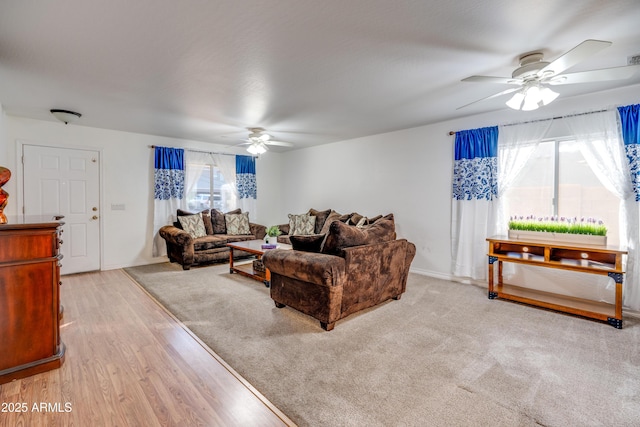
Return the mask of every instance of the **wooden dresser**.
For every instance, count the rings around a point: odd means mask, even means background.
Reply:
[[[9,218],[8,224],[0,224],[0,384],[60,367],[64,359],[65,347],[60,338],[60,322],[62,315],[59,290],[60,284],[60,261],[62,257],[59,253],[61,227],[64,222],[50,217]]]

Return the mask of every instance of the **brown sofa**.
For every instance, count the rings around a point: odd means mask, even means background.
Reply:
[[[192,265],[228,260],[230,250],[226,243],[258,239],[263,239],[266,234],[266,227],[259,224],[249,223],[250,234],[227,234],[224,214],[216,209],[202,211],[202,215],[206,232],[205,236],[195,238],[188,232],[182,229],[180,222],[176,220],[174,224],[161,227],[159,231],[160,236],[166,241],[167,254],[170,262],[177,262],[181,264],[184,270],[189,270]],[[234,250],[234,259],[251,256],[248,252]],[[192,213],[179,210],[178,216],[194,215]],[[240,208],[226,214],[240,214]]]
[[[265,253],[262,259],[264,264],[271,272],[270,294],[277,308],[289,306],[319,320],[323,329],[328,331],[334,328],[336,321],[351,314],[391,299],[399,299],[405,291],[410,265],[415,255],[415,245],[404,239],[396,239],[393,215],[389,215],[369,225],[359,228],[336,220],[329,224],[327,233],[311,236],[289,236],[293,250],[272,250]]]
[[[315,217],[314,232],[313,234],[320,235],[326,235],[330,223],[337,220],[350,225],[356,225],[363,221],[363,225],[370,225],[382,217],[382,215],[378,215],[374,217],[368,218],[355,212],[346,214],[341,214],[331,209],[323,210],[322,211],[311,208],[307,213],[309,215]],[[290,244],[290,235],[291,220],[290,222],[278,225],[281,234],[277,237],[277,241],[280,243]]]

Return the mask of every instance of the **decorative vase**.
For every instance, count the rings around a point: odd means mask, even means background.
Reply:
[[[0,167],[0,224],[7,224],[7,218],[5,214],[4,215],[4,210],[7,205],[9,194],[1,187],[8,182],[11,176],[10,170],[4,167]]]
[[[267,245],[268,244],[277,244],[277,236],[271,236],[267,235],[266,238]]]

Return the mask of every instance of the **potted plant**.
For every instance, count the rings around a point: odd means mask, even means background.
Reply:
[[[526,217],[520,216],[512,216],[508,224],[509,233],[509,237],[522,240],[527,239],[548,240],[563,241],[573,243],[583,243],[601,245],[606,245],[606,239],[607,229],[602,220],[597,220],[593,218],[577,218],[552,216],[550,217],[536,217],[534,214]]]
[[[277,237],[282,234],[282,233],[278,226],[276,225],[268,227],[266,231],[267,243],[272,244],[276,244],[277,242]]]

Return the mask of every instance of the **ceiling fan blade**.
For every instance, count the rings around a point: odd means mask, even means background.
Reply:
[[[511,84],[520,85],[524,82],[520,79],[516,79],[508,77],[481,76],[470,76],[460,81],[467,82],[494,83],[501,84]]]
[[[538,75],[542,77],[547,74],[557,75],[570,68],[612,44],[613,42],[588,39],[578,45],[547,65],[538,72]]]
[[[494,98],[511,93],[515,92],[521,89],[522,88],[519,87],[515,88],[511,88],[495,94],[475,101],[457,108],[455,109],[457,110],[461,110],[459,109],[465,108],[476,103]]]
[[[640,70],[640,65],[632,65],[630,66],[625,66],[580,72],[564,74],[551,78],[546,82],[552,85],[558,85],[582,83],[597,82],[602,81],[626,79],[631,77]]]
[[[278,146],[289,147],[293,147],[294,145],[293,143],[282,141],[272,140],[268,140],[270,141],[265,141],[265,144],[268,145]]]

